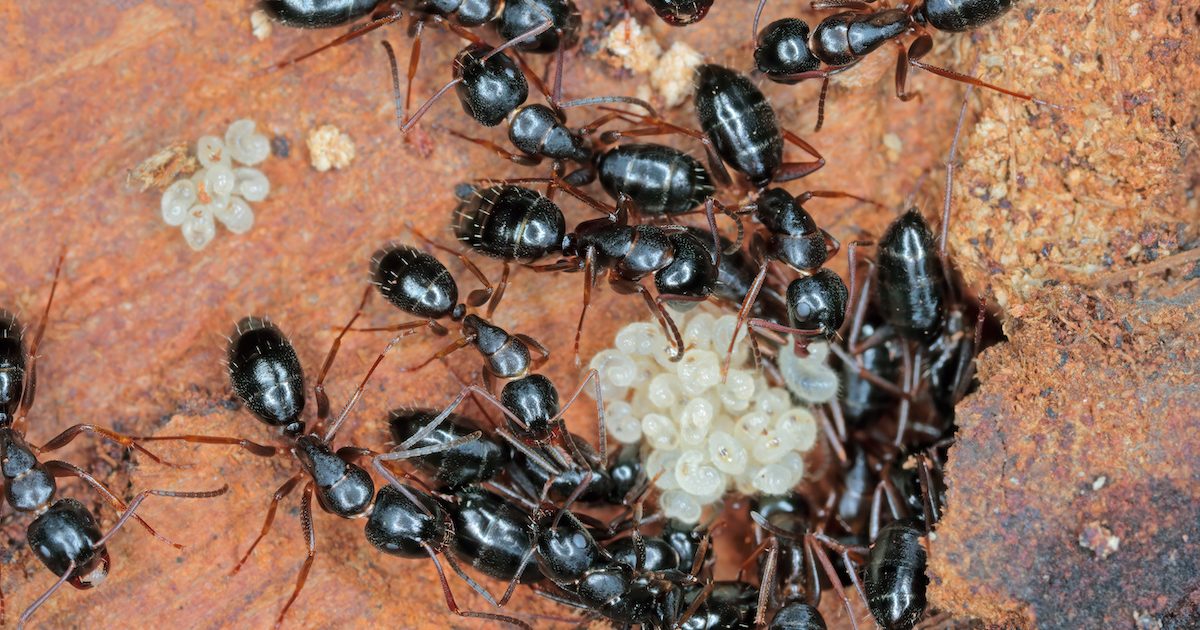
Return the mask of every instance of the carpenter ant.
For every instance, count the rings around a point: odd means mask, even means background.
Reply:
[[[890,225],[878,243],[873,278],[877,286],[876,296],[884,328],[860,344],[856,343],[865,318],[865,292],[859,298],[860,305],[855,314],[848,351],[833,347],[846,366],[850,365],[871,382],[900,395],[897,429],[894,444],[900,446],[909,427],[911,407],[926,369],[927,357],[932,351],[938,362],[938,406],[951,408],[965,394],[973,375],[973,357],[980,344],[985,311],[980,307],[974,335],[965,334],[965,315],[949,281],[948,233],[952,192],[953,165],[968,103],[964,100],[949,153],[939,244],[935,250],[933,232],[919,210],[912,208]],[[892,337],[898,337],[901,353],[900,388],[866,370],[859,353]],[[870,242],[852,242],[849,247],[851,285],[856,286],[857,248]],[[864,289],[872,278],[868,277]]]
[[[596,154],[595,163],[596,173],[603,188],[615,201],[622,194],[628,197],[640,213],[651,216],[676,215],[683,214],[699,206],[712,196],[715,189],[709,173],[699,161],[682,151],[668,146],[645,143],[635,143],[614,147]]]
[[[153,489],[141,491],[128,505],[88,472],[62,460],[39,461],[39,456],[62,448],[82,434],[90,434],[136,450],[158,463],[165,463],[132,437],[90,424],[73,425],[40,447],[31,445],[25,440],[25,427],[36,389],[36,362],[64,260],[65,254],[58,259],[49,296],[30,345],[26,350],[23,327],[14,315],[0,310],[0,458],[5,484],[5,501],[15,512],[35,515],[26,532],[26,540],[33,554],[59,579],[21,614],[16,627],[22,629],[36,611],[67,582],[80,591],[96,587],[107,578],[111,563],[106,543],[133,517],[151,534],[178,549],[183,547],[160,535],[135,512],[147,497],[210,498],[225,494],[227,486],[211,491],[174,491]],[[121,515],[114,525],[103,534],[97,520],[83,504],[72,498],[56,498],[58,477],[76,476],[89,485]],[[3,614],[3,595],[0,591],[0,618]]]
[[[824,117],[824,104],[830,77],[851,67],[889,41],[895,41],[899,49],[895,77],[896,95],[905,102],[919,95],[907,89],[907,73],[910,66],[967,84],[991,89],[1004,94],[1043,105],[1048,104],[1032,96],[990,84],[970,76],[919,61],[932,50],[933,40],[927,28],[950,32],[961,32],[978,28],[999,17],[1013,6],[1015,0],[935,0],[919,1],[902,8],[878,10],[866,1],[828,0],[812,2],[813,9],[839,8],[848,10],[826,17],[811,33],[807,23],[793,17],[769,23],[760,33],[757,26],[766,0],[760,0],[754,19],[755,67],[773,81],[789,84],[812,78],[823,79],[816,129],[821,129]],[[910,33],[917,36],[907,50],[897,38]]]
[[[401,107],[398,67],[390,45],[384,42],[391,67],[398,125],[402,133],[408,133],[433,104],[453,87],[465,112],[483,126],[491,127],[506,121],[510,141],[518,152],[512,152],[488,140],[473,138],[453,130],[448,130],[452,135],[485,147],[507,160],[524,165],[535,165],[546,159],[554,160],[556,172],[564,160],[584,165],[579,174],[568,177],[573,181],[590,181],[593,149],[586,135],[567,127],[563,110],[578,106],[611,103],[624,103],[638,106],[656,116],[654,108],[640,99],[625,96],[595,97],[565,102],[562,97],[562,51],[560,47],[553,86],[550,90],[514,51],[514,63],[504,51],[531,41],[549,32],[554,23],[544,17],[542,21],[530,23],[528,30],[507,34],[510,39],[494,49],[471,33],[452,24],[451,29],[472,43],[462,50],[453,62],[453,78],[415,111],[410,117],[400,113],[409,111],[415,65],[410,64],[406,96]],[[528,94],[526,74],[544,96],[548,104],[524,104]]]
[[[276,618],[276,627],[280,626],[287,612],[302,590],[316,556],[316,544],[312,516],[312,499],[315,490],[319,506],[325,511],[346,519],[370,515],[374,520],[386,519],[394,515],[394,504],[381,508],[370,474],[354,462],[369,455],[376,470],[385,470],[381,463],[438,452],[476,438],[476,433],[444,445],[412,449],[410,443],[401,444],[395,452],[380,454],[364,448],[347,446],[334,451],[331,444],[342,424],[363,393],[370,376],[401,337],[393,338],[371,366],[340,414],[323,436],[320,432],[329,416],[329,403],[323,384],[344,336],[361,314],[370,295],[369,286],[354,315],[337,336],[326,358],[314,388],[317,405],[317,424],[310,431],[301,419],[306,405],[303,371],[293,346],[277,326],[264,318],[248,317],[238,322],[228,350],[228,367],[230,379],[237,396],[259,421],[282,430],[287,447],[275,448],[237,439],[195,435],[157,436],[146,439],[214,443],[237,444],[258,455],[272,456],[285,448],[294,455],[302,470],[289,477],[274,493],[261,531],[231,572],[236,574],[270,530],[279,503],[297,487],[307,474],[310,478],[304,485],[301,503],[301,519],[307,543],[307,555],[292,593]],[[459,615],[497,619],[492,615],[459,610],[446,587],[447,603],[452,611]],[[498,618],[519,625],[520,621]],[[434,559],[440,575],[442,566]]]
[[[574,354],[577,364],[583,325],[599,271],[606,268],[608,281],[619,293],[636,293],[641,295],[672,343],[672,359],[680,360],[684,347],[678,330],[663,303],[686,304],[705,300],[714,291],[720,259],[717,243],[710,249],[683,226],[628,225],[628,201],[623,198],[615,211],[602,218],[582,222],[567,234],[560,208],[534,191],[505,183],[484,188],[461,187],[456,191],[461,202],[455,213],[454,229],[458,237],[480,253],[507,261],[532,261],[558,250],[566,258],[552,263],[527,266],[538,272],[585,272],[583,304],[574,342]],[[604,212],[609,210],[558,178],[550,182]],[[654,297],[640,281],[652,274],[659,295]]]

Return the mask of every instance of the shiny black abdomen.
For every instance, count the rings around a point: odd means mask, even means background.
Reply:
[[[342,26],[370,13],[380,0],[261,0],[260,6],[271,17],[289,26],[300,28],[325,28]]]
[[[365,526],[365,536],[370,543],[384,553],[407,558],[427,557],[426,546],[435,553],[443,549],[446,530],[447,515],[437,500],[422,491],[410,486],[405,486],[408,492],[422,504],[417,504],[396,488],[385,484],[377,493],[374,506]]]
[[[715,190],[708,173],[700,162],[686,153],[667,146],[652,144],[630,144],[616,147],[600,155],[597,160],[598,177],[605,191],[615,200],[621,192],[629,197],[640,212],[647,215],[676,214],[686,212],[703,203]]]
[[[714,0],[647,0],[647,3],[656,14],[665,22],[673,26],[685,26],[702,20],[711,8]]]
[[[942,265],[934,246],[932,234],[923,216],[914,207],[892,223],[879,241],[877,257],[878,296],[881,312],[886,321],[906,338],[919,341],[931,341],[942,329],[945,305],[946,282]]]
[[[982,26],[998,18],[1008,11],[1016,4],[1016,0],[925,0],[914,15],[917,19],[941,31],[960,32],[971,30]]]
[[[701,128],[713,143],[720,156],[735,169],[745,174],[754,185],[763,186],[769,183],[783,162],[783,141],[774,110],[761,92],[744,76],[721,66],[708,64],[698,67],[695,97],[697,114]]]
[[[529,516],[519,508],[495,494],[481,488],[473,487],[461,490],[457,493],[458,503],[451,511],[455,529],[455,536],[452,547],[456,554],[477,569],[494,578],[507,581],[512,579],[525,553],[533,547],[534,540]],[[543,578],[535,562],[530,562],[526,567],[519,581],[523,583],[537,582]]]
[[[811,273],[823,266],[827,260],[829,251],[825,233],[819,229],[809,213],[786,191],[772,187],[759,196],[756,215],[769,233],[767,241],[767,252],[770,257],[784,263],[796,271]]]
[[[432,256],[415,248],[397,244],[391,244],[373,255],[371,267],[371,279],[383,296],[392,304],[401,310],[420,318],[439,319],[450,315],[458,302],[458,289],[454,278],[442,263]]]
[[[278,327],[263,318],[247,317],[238,323],[228,351],[228,368],[234,391],[250,411],[263,422],[273,426],[286,426],[298,422],[305,405],[304,382],[302,369],[293,347]]]
[[[928,581],[925,571],[927,558],[926,551],[920,540],[924,532],[914,526],[914,522],[901,520],[890,523],[881,529],[870,551],[864,579],[865,592],[868,605],[877,622],[887,630],[910,630],[924,614]]]
[[[477,252],[491,257],[513,261],[533,261],[560,250],[566,230],[565,220],[561,211],[553,202],[535,191],[515,186],[497,186],[484,189],[471,188],[471,193],[462,199],[455,213],[454,226],[455,235]]]
[[[15,420],[14,416],[26,386],[26,356],[21,325],[14,315],[6,311],[0,311],[0,427],[10,425]]]

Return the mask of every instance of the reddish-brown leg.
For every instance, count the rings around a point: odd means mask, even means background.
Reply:
[[[26,416],[33,403],[36,387],[36,369],[38,353],[48,322],[49,313],[55,296],[66,254],[64,250],[58,257],[49,294],[28,351],[28,360],[26,384],[15,414],[18,423],[17,429],[22,431]]]
[[[288,60],[275,63],[271,68],[275,71],[300,62],[327,50],[361,37],[381,27],[398,21],[402,16],[399,10],[395,10],[377,15],[373,15],[369,22],[352,27],[350,31],[310,51]]]
[[[318,424],[322,423],[329,417],[329,400],[324,388],[324,382],[339,350],[343,338],[357,320],[363,313],[371,294],[372,285],[368,285],[364,290],[361,300],[354,314],[336,336],[324,360],[314,388],[314,393],[317,403],[317,416]]]
[[[128,507],[124,502],[109,490],[106,486],[96,479],[92,475],[70,463],[59,460],[51,460],[44,463],[44,467],[56,477],[74,476],[82,480],[90,486],[118,513],[123,513]],[[153,536],[177,549],[182,549],[182,546],[161,535],[142,518],[134,513],[133,517]]]
[[[245,553],[234,566],[229,575],[236,575],[252,554],[261,540],[265,537],[270,530],[274,521],[278,505],[297,485],[302,479],[302,473],[296,473],[282,484],[274,493],[270,502],[266,516],[260,532]]]
[[[312,512],[312,498],[314,487],[313,481],[309,481],[304,488],[301,504],[301,525],[306,539],[307,555],[298,575],[294,590],[277,617],[274,626],[276,630],[280,628],[287,612],[297,598],[305,583],[314,561],[316,552],[316,543]]]
[[[438,557],[438,553],[426,544],[422,544],[436,568],[448,608],[453,613],[460,616],[498,621],[511,624],[526,630],[533,630],[530,625],[515,618],[503,615],[463,610],[459,608],[455,600]],[[447,560],[453,562],[447,554]]]
[[[41,446],[34,448],[35,452],[40,453],[52,452],[68,444],[80,435],[86,433],[106,439],[127,448],[131,448],[141,453],[157,463],[172,466],[176,465],[167,462],[139,444],[136,438],[90,424],[78,424],[67,429]]]
[[[776,172],[773,178],[774,182],[785,182],[804,177],[820,169],[825,165],[825,160],[818,151],[810,144],[789,130],[782,130],[784,139],[799,147],[816,159],[811,161],[801,162],[791,162],[782,164]]]

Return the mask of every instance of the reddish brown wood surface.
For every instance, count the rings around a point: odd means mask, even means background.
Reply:
[[[233,404],[222,362],[225,338],[236,318],[252,313],[270,315],[291,335],[311,379],[331,340],[331,328],[349,316],[364,285],[370,253],[388,240],[405,237],[405,220],[445,240],[454,183],[475,178],[541,172],[514,167],[434,129],[434,123],[504,141],[499,131],[480,132],[449,98],[434,109],[409,145],[395,130],[386,61],[378,41],[392,39],[405,65],[409,40],[395,27],[283,71],[263,74],[262,67],[324,41],[330,33],[301,33],[280,27],[263,43],[250,36],[249,3],[163,1],[102,3],[82,9],[13,2],[0,9],[0,152],[7,171],[0,185],[0,300],[32,323],[45,297],[54,257],[64,245],[70,253],[40,362],[41,385],[28,436],[37,444],[76,422],[94,422],[132,433],[209,433],[271,441],[272,434]],[[143,515],[186,549],[179,553],[131,526],[111,542],[115,568],[105,585],[93,592],[62,591],[35,618],[41,627],[268,627],[290,591],[304,554],[295,497],[284,504],[275,529],[237,576],[228,573],[259,528],[269,495],[293,470],[287,458],[263,461],[230,448],[159,447],[162,454],[191,467],[167,469],[113,448],[80,444],[63,455],[97,474],[125,497],[143,488],[204,489],[229,484],[227,496],[207,501],[148,500]],[[809,209],[843,243],[862,234],[878,234],[922,176],[945,161],[961,86],[922,75],[914,78],[925,100],[903,103],[892,97],[887,58],[864,88],[832,90],[825,130],[812,135],[817,85],[765,87],[786,124],[809,138],[830,161],[819,174],[788,187],[845,190],[878,199],[888,210],[814,202]],[[243,237],[220,231],[209,249],[196,254],[159,217],[159,195],[134,191],[124,181],[130,168],[174,141],[221,133],[230,122],[247,116],[291,144],[290,158],[273,157],[261,167],[272,180],[272,196],[256,206],[256,226]],[[317,514],[317,563],[289,618],[289,627],[482,626],[447,614],[431,563],[384,557],[363,541],[362,524]],[[562,384],[577,382],[569,351],[579,301],[580,277],[518,274],[496,319],[508,328],[534,334],[555,352],[546,374]],[[382,448],[386,440],[381,420],[387,408],[406,404],[442,405],[460,388],[442,365],[411,376],[389,369],[427,357],[439,342],[414,336],[387,360],[343,433],[343,440]],[[1035,21],[1014,12],[1012,27],[979,32],[977,48],[964,36],[946,38],[932,57],[939,63],[970,70],[982,51],[988,78],[1059,98],[1052,70],[1036,82],[1026,69],[1053,67],[1054,60],[1013,51],[1032,38],[1048,46]],[[671,29],[640,13],[662,42],[683,38],[712,60],[746,70],[750,63],[751,2],[726,0],[695,28]],[[5,526],[4,586],[8,624],[54,579],[24,548],[24,519]],[[564,84],[568,97],[630,93],[645,78],[624,76],[587,54],[571,54]],[[359,155],[347,170],[317,174],[309,165],[303,139],[310,128],[332,122],[353,137]],[[344,400],[386,339],[361,335],[348,340],[328,382],[335,405]],[[601,291],[584,338],[584,356],[608,344],[617,325],[644,314],[633,300]],[[450,58],[462,44],[455,36],[429,29],[416,90],[421,99],[448,79]],[[1038,117],[1045,111],[982,95],[972,105]],[[563,610],[521,594],[510,609],[563,615]],[[477,360],[467,352],[449,362],[463,379],[475,379]],[[601,2],[582,2],[588,36],[595,37]],[[378,325],[399,319],[378,299],[367,317]],[[461,604],[476,609],[482,601],[452,577]],[[593,414],[582,409],[569,423],[586,436]],[[927,180],[918,201],[940,200],[941,185]],[[694,126],[690,102],[668,116]],[[98,507],[95,497],[68,483],[65,492]],[[779,3],[768,10],[768,20],[796,9]],[[983,168],[963,176],[974,184],[989,177]],[[569,221],[587,216],[585,209],[568,204]],[[1089,46],[1109,35],[1088,34]]]

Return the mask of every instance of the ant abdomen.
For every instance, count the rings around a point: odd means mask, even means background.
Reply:
[[[262,0],[259,5],[269,16],[289,26],[299,28],[328,28],[347,24],[371,12],[381,2],[377,0]]]
[[[1017,0],[925,0],[915,11],[914,16],[918,21],[926,23],[941,31],[954,32],[963,32],[980,27],[996,19],[1011,9]]]
[[[837,14],[822,21],[813,32],[812,54],[832,66],[843,66],[851,64],[909,30],[911,22],[907,13],[902,9],[890,9],[865,15],[850,13]]]
[[[629,144],[615,147],[598,155],[596,162],[598,177],[604,190],[615,199],[621,194],[625,194],[644,215],[671,215],[687,212],[701,204],[716,190],[708,172],[700,162],[686,153],[667,146],[652,144]]]
[[[6,311],[0,311],[0,427],[11,425],[25,389],[26,365],[26,358],[21,324],[13,314]]]
[[[879,242],[878,254],[879,299],[882,313],[888,323],[907,339],[931,341],[942,329],[945,300],[945,274],[933,242],[933,237],[927,222],[917,209],[913,208],[891,224]]]
[[[443,264],[434,257],[415,248],[393,243],[373,254],[371,265],[371,279],[381,293],[388,301],[401,310],[420,318],[439,319],[450,315],[458,303],[458,287],[453,277]]]
[[[454,229],[456,236],[480,254],[509,261],[533,261],[560,250],[566,230],[565,220],[559,207],[544,196],[532,190],[516,186],[496,186],[482,189],[469,186],[457,190],[460,202],[455,212]]]
[[[887,630],[910,630],[923,615],[926,605],[926,589],[929,581],[926,573],[927,553],[920,540],[924,533],[913,520],[899,520],[888,524],[880,530],[874,543],[871,547],[864,578],[868,606],[877,622]]]
[[[406,486],[406,493],[389,484],[381,487],[376,495],[374,507],[365,524],[365,536],[370,543],[384,553],[405,558],[423,558],[428,556],[427,546],[437,552],[443,544],[447,514],[437,501],[420,490]],[[415,497],[420,504],[415,503],[410,497]]]
[[[502,580],[513,579],[525,553],[534,543],[533,534],[528,525],[529,515],[515,505],[480,487],[467,487],[456,492],[457,505],[450,513],[454,526],[454,538],[450,546],[459,557],[470,562],[473,567],[491,577]],[[527,563],[517,582],[524,584],[535,583],[544,579],[536,563]]]
[[[256,317],[245,317],[238,323],[228,351],[228,369],[235,393],[257,418],[268,425],[285,427],[297,434],[303,431],[303,424],[299,419],[305,407],[304,379],[301,365],[293,347],[281,330],[268,320]]]

